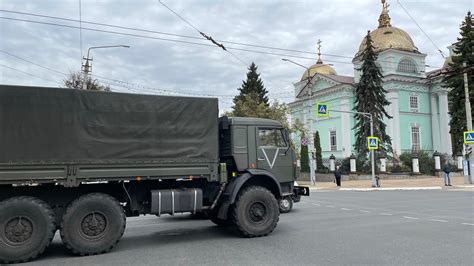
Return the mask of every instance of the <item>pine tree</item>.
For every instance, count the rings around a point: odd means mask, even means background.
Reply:
[[[314,138],[314,144],[316,152],[316,161],[317,169],[320,170],[325,168],[322,161],[322,151],[319,132],[320,131],[316,131]]]
[[[269,92],[265,88],[263,82],[260,77],[260,75],[257,71],[257,66],[252,62],[248,69],[247,78],[239,89],[240,94],[233,98],[234,106],[239,101],[244,101],[246,95],[250,95],[251,97],[256,99],[258,105],[262,103],[266,106],[269,106],[267,94]],[[236,114],[239,115],[241,114]]]
[[[472,23],[472,16],[471,12],[468,12],[460,28],[460,37],[458,37],[458,42],[454,46],[452,58],[452,63],[449,64],[449,68],[446,75],[443,80],[444,84],[444,87],[449,88],[448,96],[450,120],[450,130],[452,141],[453,154],[463,151],[463,140],[462,135],[464,131],[467,131],[466,118],[464,81],[462,72],[467,70],[469,89],[469,96],[471,103],[474,103],[474,77],[473,73],[474,59],[474,32]],[[463,63],[466,63],[467,68],[463,69]]]
[[[356,86],[356,94],[354,111],[363,112],[372,114],[373,119],[374,135],[379,138],[379,149],[387,153],[392,153],[391,142],[391,138],[386,133],[386,125],[383,121],[384,117],[392,118],[385,109],[390,103],[385,96],[386,90],[382,87],[383,77],[379,68],[376,64],[377,56],[374,50],[373,42],[369,31],[365,39],[367,48],[361,53],[362,67],[357,70],[362,71],[359,83]],[[367,141],[367,137],[370,136],[370,122],[368,118],[360,114],[355,114],[356,123],[354,127],[356,139],[354,147],[357,151],[360,158],[365,158],[368,152]]]
[[[308,151],[308,146],[306,145],[301,144],[300,157],[301,172],[308,173],[310,172],[309,162]],[[306,136],[302,135],[301,140]]]

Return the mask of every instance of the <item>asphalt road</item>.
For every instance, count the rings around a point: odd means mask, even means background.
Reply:
[[[149,216],[128,219],[127,228],[124,237],[117,247],[107,254],[85,257],[72,256],[62,245],[58,234],[44,255],[32,262],[22,265],[206,265],[405,265],[474,265],[474,193],[466,191],[404,191],[348,192],[337,191],[325,192],[313,192],[311,197],[307,197],[297,204],[291,213],[281,215],[279,224],[272,234],[264,238],[247,239],[236,236],[232,230],[225,230],[214,225],[210,221],[193,218],[189,215],[160,218]]]

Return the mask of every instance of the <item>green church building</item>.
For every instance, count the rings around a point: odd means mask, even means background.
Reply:
[[[436,151],[446,154],[451,154],[452,150],[449,123],[447,88],[442,87],[440,76],[436,75],[440,70],[425,72],[425,54],[418,50],[409,34],[399,28],[392,26],[388,12],[388,5],[382,0],[383,7],[380,15],[378,28],[369,32],[378,56],[377,63],[384,77],[383,87],[387,92],[386,97],[391,104],[387,107],[387,112],[394,118],[385,120],[388,135],[392,138],[392,147],[395,155],[407,152],[423,150],[432,153]],[[361,74],[358,70],[361,65],[360,55],[365,47],[365,38],[361,42],[359,49],[352,61],[354,65],[354,77],[338,75],[335,69],[322,61],[320,51],[316,64],[309,67],[303,74],[299,82],[294,83],[295,99],[290,103],[291,117],[292,121],[299,120],[308,130],[312,122],[314,132],[319,131],[323,158],[327,158],[333,154],[338,160],[348,157],[354,152],[355,134],[353,128],[356,123],[352,113],[331,112],[330,110],[353,111],[355,96],[355,85],[359,80]],[[329,117],[316,116],[316,102],[328,103]],[[296,143],[300,143],[299,136],[294,136]]]

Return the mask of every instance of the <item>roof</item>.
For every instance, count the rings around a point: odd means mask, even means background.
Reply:
[[[325,74],[321,74],[321,75],[331,79],[339,83],[348,84],[354,84],[355,82],[355,81],[354,77],[349,76],[335,75]]]
[[[312,78],[312,79],[316,77],[317,76],[319,76],[323,78],[329,79],[337,83],[339,83],[335,85],[342,84],[347,84],[352,85],[356,82],[355,81],[354,77],[348,76],[337,75],[325,74],[316,73]],[[299,98],[304,91],[307,91],[306,84],[296,96],[296,98]]]

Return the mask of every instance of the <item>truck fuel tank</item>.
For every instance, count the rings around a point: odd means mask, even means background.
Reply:
[[[173,215],[176,213],[186,212],[190,212],[194,213],[197,211],[202,210],[203,206],[203,194],[201,189],[197,188],[191,189],[169,189],[151,190],[151,213],[159,216],[162,214],[168,214]]]

